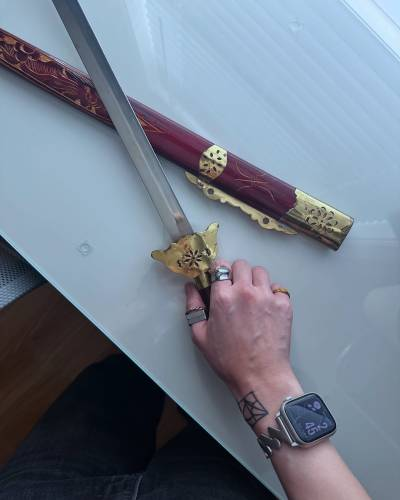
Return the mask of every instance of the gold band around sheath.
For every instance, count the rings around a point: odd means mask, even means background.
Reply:
[[[353,223],[353,218],[300,190],[296,189],[295,193],[296,199],[295,205],[278,221],[289,226],[296,230],[299,230],[320,241],[335,250],[338,249],[349,232]]]
[[[275,294],[278,293],[282,293],[286,294],[290,299],[290,294],[287,288],[279,287],[280,288],[276,288],[271,291]]]

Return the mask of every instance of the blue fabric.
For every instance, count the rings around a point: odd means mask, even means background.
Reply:
[[[128,499],[153,500],[226,500],[264,499],[275,498],[247,472],[217,443],[192,421],[186,429],[155,454],[155,432],[162,410],[164,399],[164,393],[124,355],[116,355],[86,369],[52,406],[22,444],[13,458],[0,472],[0,500],[89,500],[93,499],[122,500]]]

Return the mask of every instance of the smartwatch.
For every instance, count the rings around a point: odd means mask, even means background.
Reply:
[[[276,417],[277,428],[268,427],[267,432],[261,434],[258,438],[258,442],[267,458],[271,458],[272,454],[272,450],[276,450],[280,448],[283,441],[292,447],[311,447],[328,438],[336,432],[336,423],[331,413],[320,396],[315,393],[308,393],[304,395],[296,398],[288,397],[284,400]]]

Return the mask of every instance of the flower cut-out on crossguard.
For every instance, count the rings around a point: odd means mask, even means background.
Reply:
[[[167,249],[162,251],[158,250],[152,252],[152,257],[157,260],[163,263],[172,271],[190,278],[196,278],[209,270],[212,262],[217,257],[217,239],[218,223],[212,223],[204,232],[197,232],[191,235],[186,235],[177,242],[170,245]]]

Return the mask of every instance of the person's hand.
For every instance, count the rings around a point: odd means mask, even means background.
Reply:
[[[220,281],[212,284],[209,317],[208,321],[202,321],[192,326],[192,339],[216,373],[225,381],[238,400],[248,391],[253,391],[261,385],[275,386],[293,376],[289,359],[292,319],[292,309],[289,297],[283,293],[272,293],[279,285],[271,283],[267,271],[261,267],[252,267],[244,260],[235,261],[232,265],[226,261],[219,260],[214,263],[214,268],[222,265],[232,269],[232,281]],[[193,284],[186,284],[187,310],[205,305]]]
[[[267,271],[261,267],[252,267],[243,260],[235,261],[231,266],[229,262],[219,260],[214,263],[214,268],[222,265],[231,268],[232,280],[214,282],[211,287],[209,319],[192,325],[192,339],[214,370],[226,383],[233,393],[244,418],[258,436],[270,427],[277,427],[275,416],[285,398],[289,396],[296,397],[304,393],[291,368],[289,359],[292,321],[292,309],[289,297],[281,292],[273,294],[273,290],[282,286],[271,284]],[[367,500],[368,495],[344,463],[330,442],[325,441],[312,448],[295,448],[285,446],[273,451],[272,462],[289,498],[296,500],[332,499],[347,498]],[[186,287],[187,310],[205,306],[195,286],[188,283]]]

